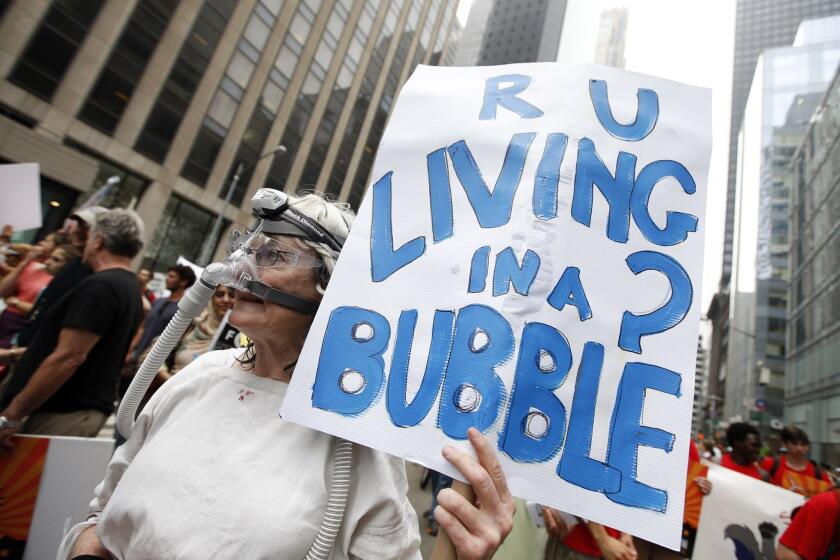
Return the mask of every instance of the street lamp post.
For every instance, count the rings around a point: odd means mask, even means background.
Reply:
[[[278,154],[282,156],[287,151],[286,147],[282,145],[278,145],[272,150],[261,155],[252,163],[247,166],[240,162],[228,187],[223,204],[217,215],[212,229],[208,238],[205,239],[199,259],[198,265],[205,266],[210,262],[215,248],[217,239],[220,234],[226,209],[230,202],[239,182],[241,174],[246,170],[254,166],[264,158]]]

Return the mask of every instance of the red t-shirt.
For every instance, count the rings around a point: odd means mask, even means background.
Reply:
[[[757,464],[755,464],[744,466],[737,463],[732,459],[729,453],[723,455],[721,462],[721,466],[741,473],[748,476],[761,480],[762,478]]]
[[[808,476],[812,478],[816,478],[816,472],[813,464],[809,460],[803,470],[796,470],[788,466],[785,455],[779,459],[779,464],[771,482],[778,486],[782,486],[785,472],[788,471],[804,476]],[[766,457],[761,464],[761,468],[769,473],[772,469],[774,461],[773,457]],[[822,470],[820,480],[831,483],[828,475]]]
[[[693,440],[690,440],[689,444],[689,465],[695,462],[700,462],[700,456],[696,445]]]
[[[840,514],[840,505],[833,491],[829,491],[816,495],[806,502],[794,517],[790,525],[780,539],[779,543],[794,551],[806,560],[817,560],[822,557],[833,540],[833,534],[838,514]],[[836,552],[830,556],[830,560],[840,560],[840,553]]]
[[[563,542],[569,549],[582,554],[596,558],[601,558],[603,555],[601,551],[587,527],[585,523],[579,523],[574,525],[569,533],[566,537]],[[617,538],[620,536],[620,532],[611,528],[605,526],[604,528],[610,536]]]

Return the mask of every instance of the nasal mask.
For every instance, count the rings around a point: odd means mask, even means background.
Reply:
[[[314,220],[289,206],[287,194],[277,190],[264,188],[258,190],[251,201],[253,211],[257,219],[253,227],[245,231],[233,231],[228,242],[228,256],[224,264],[227,269],[220,283],[240,290],[247,291],[261,299],[310,315],[316,314],[319,304],[271,286],[266,281],[266,272],[271,269],[288,267],[303,268],[313,268],[325,266],[321,260],[282,240],[274,239],[271,234],[293,237],[317,243],[337,258],[346,238],[330,233]]]

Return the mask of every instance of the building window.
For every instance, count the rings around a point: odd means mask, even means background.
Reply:
[[[161,273],[176,263],[180,256],[195,263],[199,256],[216,217],[209,212],[177,196],[173,195],[168,202],[152,240],[146,247],[142,266]],[[227,229],[229,222],[225,221],[221,229],[222,233]],[[218,239],[212,240],[214,248],[218,243]]]
[[[113,133],[161,37],[176,6],[176,2],[172,0],[144,0],[138,4],[120,36],[88,98],[79,115],[80,120],[109,135]]]
[[[134,146],[137,151],[158,162],[163,161],[202,77],[218,44],[223,31],[235,6],[235,0],[207,0],[199,13],[187,39],[184,43],[155,104]]]
[[[54,0],[26,49],[9,76],[10,81],[42,99],[49,101],[52,97],[83,40],[104,3],[104,0]]]

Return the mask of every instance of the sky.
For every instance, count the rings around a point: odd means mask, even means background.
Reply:
[[[713,144],[709,177],[706,222],[706,239],[702,293],[702,313],[706,311],[717,288],[721,270],[727,178],[732,62],[734,34],[735,2],[728,0],[569,0],[558,56],[558,61],[570,63],[592,63],[594,54],[601,11],[623,5],[629,12],[625,57],[627,70],[712,89],[713,102]],[[460,23],[465,24],[473,0],[461,0],[457,13]]]

